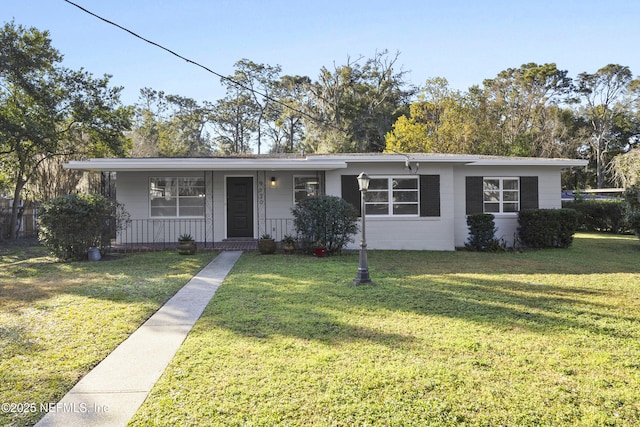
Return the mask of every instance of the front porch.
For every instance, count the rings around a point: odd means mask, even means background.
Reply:
[[[215,242],[203,243],[197,243],[198,251],[254,251],[258,248],[257,239],[237,240],[233,239]],[[176,250],[177,242],[160,242],[158,243],[132,243],[124,244],[112,243],[111,248],[111,253],[153,252],[160,251]]]
[[[111,242],[112,251],[117,253],[171,250],[176,248],[179,237],[184,234],[191,235],[197,243],[199,250],[257,250],[257,238],[248,237],[238,238],[228,238],[224,236],[217,236],[214,232],[214,227],[205,219],[134,219],[129,221],[124,228],[116,233],[116,237]],[[293,218],[272,218],[262,220],[260,229],[271,235],[278,243],[284,236],[295,234]]]

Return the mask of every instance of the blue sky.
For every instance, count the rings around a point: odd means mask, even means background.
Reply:
[[[315,81],[322,66],[344,65],[348,58],[371,57],[378,51],[400,52],[397,66],[408,72],[408,82],[419,86],[432,77],[446,77],[453,89],[464,90],[508,68],[516,68],[526,62],[555,63],[573,77],[582,72],[593,72],[610,63],[628,65],[636,77],[640,74],[640,3],[636,0],[541,0],[531,1],[509,0],[407,0],[400,2],[372,0],[311,1],[297,0],[73,0],[78,4],[223,75],[232,75],[235,61],[246,58],[258,63],[282,66],[282,75],[306,75]],[[112,74],[112,84],[124,86],[123,102],[135,103],[141,87],[147,87],[196,99],[214,101],[224,96],[224,89],[218,78],[89,15],[62,0],[3,0],[0,16],[3,23],[15,19],[16,24],[50,30],[54,46],[65,56],[63,65],[75,69],[82,67],[97,75]]]

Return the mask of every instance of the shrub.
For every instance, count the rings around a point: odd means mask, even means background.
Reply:
[[[518,232],[520,241],[528,247],[535,248],[568,248],[571,244],[577,228],[578,220],[578,214],[576,210],[572,209],[537,209],[520,211],[518,219],[519,225]]]
[[[465,243],[465,247],[470,250],[477,251],[497,251],[500,247],[499,241],[495,237],[496,229],[493,214],[481,214],[468,215],[467,219],[467,223],[469,230],[469,238],[467,243]]]
[[[632,232],[636,234],[640,239],[640,187],[634,186],[627,189],[624,194],[627,206],[626,216],[626,220],[628,225]]]
[[[87,258],[87,252],[90,247],[97,247],[103,252],[109,246],[111,234],[114,230],[123,226],[128,220],[128,215],[124,210],[123,206],[116,202],[99,195],[78,194],[58,197],[43,203],[39,214],[40,232],[39,236],[41,243],[52,251],[54,255],[64,260],[81,260]]]
[[[299,202],[292,210],[299,246],[302,251],[311,252],[318,247],[324,247],[329,254],[339,251],[354,240],[352,236],[358,231],[358,213],[354,207],[341,198],[334,196],[319,196],[305,199]]]
[[[620,200],[578,200],[563,203],[563,207],[574,209],[578,212],[578,229],[585,231],[594,231],[616,233],[621,233],[629,231],[629,225],[627,221],[627,207],[624,201]]]

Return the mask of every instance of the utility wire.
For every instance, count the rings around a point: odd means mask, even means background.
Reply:
[[[323,124],[336,130],[343,131],[343,129],[296,108],[246,85],[230,77],[225,76],[195,61],[185,57],[170,49],[160,44],[141,36],[133,31],[101,16],[69,0],[64,0],[65,2],[98,19],[108,24],[116,27],[145,42],[163,50],[189,63],[201,68],[210,73],[240,88],[261,96],[267,100],[280,105],[312,120]]]

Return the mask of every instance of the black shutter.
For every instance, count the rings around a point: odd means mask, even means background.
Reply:
[[[358,184],[356,175],[341,175],[341,184],[342,198],[346,201],[354,206],[357,210],[360,216],[361,214],[361,197]]]
[[[530,177],[520,177],[520,195],[521,199],[520,208],[521,210],[532,209],[539,209],[539,201],[538,178],[537,176],[532,176]]]
[[[420,175],[420,217],[438,217],[441,215],[440,210],[440,175]]]
[[[483,177],[468,176],[466,179],[466,214],[469,215],[483,213]]]

